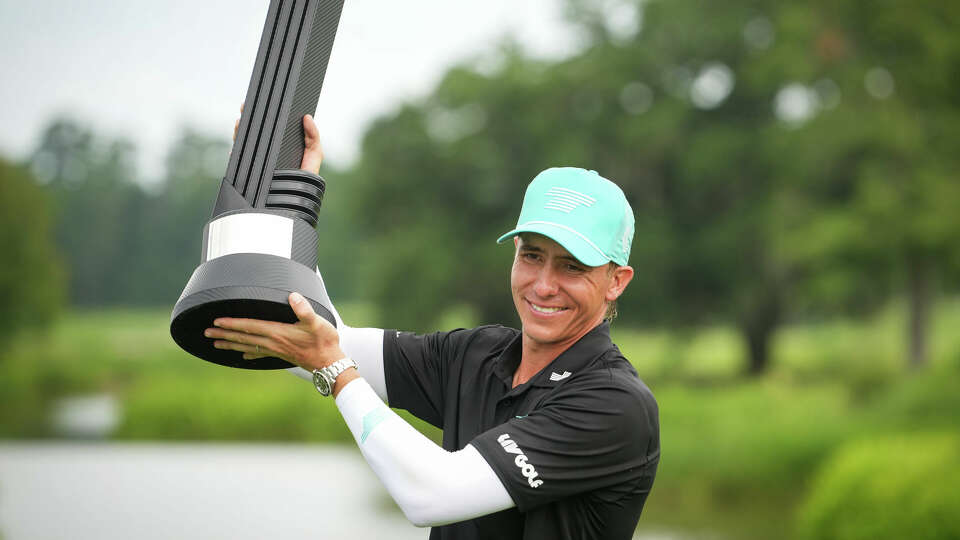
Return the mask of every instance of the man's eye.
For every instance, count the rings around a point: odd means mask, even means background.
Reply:
[[[578,273],[582,272],[585,270],[581,267],[576,265],[570,264],[568,264],[567,267],[568,271]]]

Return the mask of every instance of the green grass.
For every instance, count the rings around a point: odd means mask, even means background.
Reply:
[[[331,400],[320,399],[310,383],[283,372],[229,369],[196,359],[180,349],[169,336],[169,314],[164,310],[113,309],[69,312],[48,332],[21,336],[12,347],[0,356],[0,437],[56,437],[49,422],[52,405],[59,397],[108,392],[122,401],[123,421],[113,437],[126,440],[351,441],[350,434]],[[369,308],[347,305],[340,310],[354,317]],[[415,424],[434,438],[439,434],[432,428],[414,419]]]
[[[862,381],[868,383],[894,379],[906,369],[906,337],[905,307],[897,301],[874,316],[863,320],[837,319],[790,325],[783,328],[774,336],[768,377],[786,379],[799,383],[841,379],[847,383]],[[743,371],[745,350],[741,336],[731,327],[721,326],[687,331],[625,328],[614,322],[611,333],[614,340],[646,381],[708,382],[727,381],[738,378]],[[932,366],[960,366],[960,297],[940,301],[935,309],[929,334],[930,362]]]
[[[872,318],[860,321],[835,320],[785,327],[776,337],[770,373],[759,379],[742,378],[743,349],[739,334],[724,326],[690,332],[625,328],[615,324],[612,336],[654,392],[660,406],[662,457],[657,480],[641,521],[641,529],[721,532],[731,538],[789,538],[789,530],[815,470],[843,445],[878,436],[907,436],[932,430],[955,430],[960,421],[960,308],[960,298],[938,304],[931,334],[931,366],[915,374],[905,370],[902,309],[895,305]],[[0,438],[56,437],[49,422],[52,403],[64,396],[107,392],[122,402],[123,420],[113,438],[127,440],[305,441],[350,441],[350,437],[332,401],[319,398],[309,383],[285,373],[229,369],[195,359],[179,349],[169,336],[167,310],[109,310],[68,313],[47,333],[23,335],[0,354]],[[371,320],[369,306],[341,306],[351,321]],[[416,423],[436,439],[439,432]]]

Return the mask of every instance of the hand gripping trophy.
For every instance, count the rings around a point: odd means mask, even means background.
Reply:
[[[170,329],[176,344],[195,356],[221,365],[251,369],[280,369],[294,366],[278,358],[243,360],[240,352],[217,349],[203,334],[216,317],[236,317],[291,322],[298,320],[286,300],[291,291],[300,292],[311,304],[315,312],[336,326],[329,299],[316,270],[318,261],[316,224],[326,186],[323,178],[298,168],[304,153],[303,116],[315,112],[344,0],[271,0],[235,140],[210,221],[204,226],[201,260],[173,309]]]

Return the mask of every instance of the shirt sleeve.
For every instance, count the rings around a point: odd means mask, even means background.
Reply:
[[[522,512],[559,499],[602,488],[637,481],[647,474],[651,483],[659,455],[659,430],[656,404],[651,394],[639,382],[625,381],[615,384],[580,383],[571,380],[560,393],[526,416],[514,418],[477,436],[471,443],[493,468]]]
[[[459,329],[448,332],[440,332],[423,335],[392,330],[384,331],[383,340],[384,378],[390,406],[407,410],[419,418],[442,429],[446,381],[462,356],[462,346],[471,331]]]

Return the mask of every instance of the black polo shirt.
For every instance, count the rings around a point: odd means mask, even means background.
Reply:
[[[443,448],[453,452],[471,443],[495,470],[517,507],[471,520],[433,528],[430,540],[505,539],[631,539],[654,478],[659,458],[658,408],[650,391],[610,339],[607,322],[592,330],[526,383],[511,389],[513,375],[521,360],[521,332],[498,325],[424,335],[391,331],[385,332],[384,351],[385,376],[390,406],[404,409],[443,430]]]

